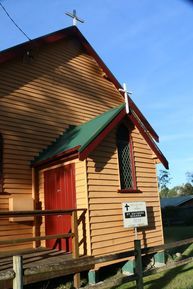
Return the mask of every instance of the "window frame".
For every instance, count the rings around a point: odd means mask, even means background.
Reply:
[[[131,131],[132,131],[131,127],[125,124],[126,123],[122,123],[118,126],[117,131],[116,137],[117,149],[118,164],[119,170],[119,180],[120,190],[119,188],[117,192],[120,193],[141,193],[141,191],[137,189],[136,174],[135,169],[135,165],[133,149],[133,140],[131,135]],[[127,131],[127,138],[129,146],[129,155],[131,172],[132,182],[132,187],[126,188],[122,188],[121,185],[121,173],[119,153],[119,147],[118,130],[121,128],[119,127],[124,127]]]

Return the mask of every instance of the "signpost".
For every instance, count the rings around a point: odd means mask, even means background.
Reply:
[[[148,225],[147,215],[146,204],[145,202],[126,202],[122,203],[123,218],[124,228],[129,228],[133,227],[134,228],[146,226]]]
[[[137,233],[137,228],[139,227],[143,227],[148,225],[147,211],[145,202],[123,202],[122,204],[123,220],[124,228],[134,228],[135,232],[135,238],[134,242],[136,254],[135,259],[135,264],[136,264],[135,268],[135,272],[138,277],[136,281],[137,289],[143,289],[143,273],[142,268],[141,247],[141,242],[142,241],[138,240]]]

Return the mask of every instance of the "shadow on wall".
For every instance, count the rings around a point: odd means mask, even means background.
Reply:
[[[153,206],[148,206],[147,209],[148,223],[148,227],[146,227],[138,229],[139,232],[142,232],[143,240],[144,247],[148,247],[147,236],[147,232],[151,231],[156,229],[155,223],[155,219],[154,208]]]
[[[131,134],[134,129],[134,125],[129,121],[127,117],[125,117],[121,123],[113,129],[103,142],[97,147],[90,157],[93,161],[95,164],[95,172],[101,172],[105,167],[108,163],[111,163],[113,168],[118,169],[118,166],[119,168],[118,162],[117,145],[117,140],[116,135],[120,125],[124,124],[128,129],[128,133],[130,133]],[[112,162],[109,161],[113,160],[112,161]]]
[[[26,173],[29,177],[29,181],[25,186],[26,191],[29,192],[31,188],[31,174],[30,161],[57,138],[70,124],[78,125],[93,117],[95,112],[98,114],[98,106],[102,110],[106,110],[112,107],[111,99],[112,95],[118,98],[118,93],[114,87],[110,85],[108,80],[102,78],[102,72],[95,61],[86,55],[85,51],[79,42],[73,38],[60,41],[54,44],[48,44],[40,49],[31,52],[30,59],[26,59],[26,55],[23,57],[19,57],[12,61],[1,64],[0,79],[0,100],[2,128],[2,133],[12,135],[11,143],[15,144],[18,148],[17,154],[23,161]],[[26,142],[33,142],[34,146],[29,148],[26,156],[22,153],[26,150]],[[13,131],[12,125],[14,121],[17,123],[17,129]],[[88,104],[85,106],[81,104],[81,110],[77,101]],[[11,172],[8,178],[14,178]],[[91,107],[96,105],[96,110]],[[20,159],[16,161],[20,164]]]
[[[98,146],[90,156],[90,158],[94,163],[95,172],[102,172],[104,168],[105,168],[107,164],[112,163],[113,166],[115,165],[115,158],[117,162],[116,163],[118,169],[118,163],[116,151],[116,147],[115,130],[112,132],[107,137],[108,140],[108,137],[112,139],[113,137],[114,141],[113,143],[109,141],[110,145],[109,146],[106,140],[105,140]],[[114,159],[113,157],[114,155]],[[111,161],[112,159],[112,162]]]
[[[70,123],[77,125],[84,122],[93,117],[84,113],[84,104],[77,112],[72,107],[72,102],[69,106],[68,97],[74,102],[77,98],[81,101],[88,102],[88,99],[92,100],[94,104],[107,109],[112,107],[108,98],[112,98],[113,87],[109,88],[106,84],[106,80],[102,78],[100,69],[95,61],[86,59],[84,65],[88,71],[85,72],[85,68],[77,64],[80,60],[83,64],[84,59],[76,60],[79,56],[85,55],[85,51],[79,42],[75,39],[59,41],[59,42],[42,47],[38,52],[36,51],[34,57],[29,63],[21,58],[12,61],[1,65],[0,80],[1,84],[0,91],[0,104],[2,112],[2,116],[5,115],[11,118],[17,118],[17,127],[23,130],[21,132],[31,138],[36,134],[36,138],[39,149],[31,152],[31,159],[46,146],[41,144],[44,137],[49,145]],[[23,145],[23,138],[19,132],[15,131],[14,137],[18,144]],[[50,130],[50,132],[53,136],[46,134],[45,128]],[[33,128],[28,128],[33,122]],[[69,123],[66,123],[66,117],[68,118]],[[91,76],[87,77],[90,70]],[[97,93],[97,98],[93,96]],[[96,109],[96,115],[99,113]],[[13,107],[12,102],[15,101]]]

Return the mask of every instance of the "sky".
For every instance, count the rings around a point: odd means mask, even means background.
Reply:
[[[80,30],[116,77],[121,83],[125,82],[132,93],[132,98],[156,131],[160,138],[159,147],[169,161],[171,180],[170,187],[186,183],[186,171],[193,172],[193,2],[186,0],[157,1],[153,0],[80,0],[65,0],[35,0],[31,1],[21,0],[0,0],[2,4],[14,20],[31,39],[65,28],[72,25],[72,19],[64,14],[76,9],[79,17],[85,20],[84,24],[77,24]],[[26,41],[26,37],[14,26],[0,6],[0,51]],[[158,169],[165,169],[160,164]]]

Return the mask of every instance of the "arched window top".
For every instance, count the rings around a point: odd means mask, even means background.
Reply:
[[[132,142],[129,130],[128,129],[124,124],[122,124],[118,127],[117,134],[117,145],[118,153],[119,165],[120,181],[121,189],[136,189],[135,182],[134,166],[132,148]]]
[[[125,125],[121,125],[118,127],[117,136],[117,140],[120,141],[128,141],[129,139],[129,132],[127,128],[126,129]]]

